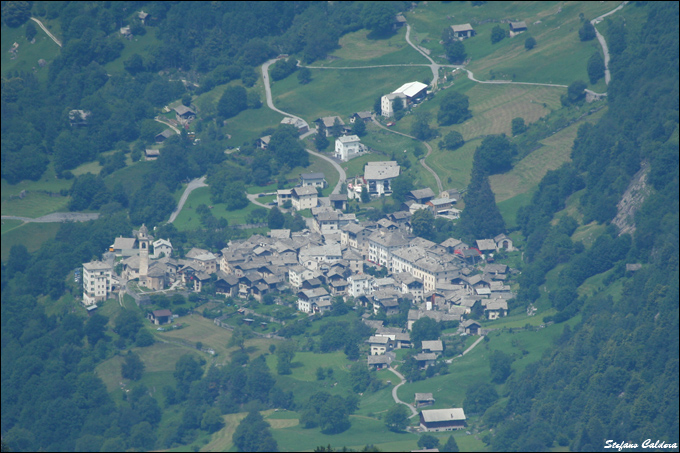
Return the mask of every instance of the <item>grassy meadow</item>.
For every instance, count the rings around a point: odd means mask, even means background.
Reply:
[[[592,54],[601,50],[597,41],[579,42],[578,31],[581,25],[579,14],[583,14],[585,18],[592,19],[615,8],[620,2],[605,1],[601,2],[489,2],[480,6],[472,6],[468,3],[454,2],[430,2],[421,5],[405,15],[412,28],[412,41],[431,50],[431,55],[441,62],[445,63],[443,46],[439,43],[443,29],[455,24],[471,23],[478,35],[464,42],[467,54],[471,61],[468,67],[479,80],[492,79],[492,70],[495,78],[528,82],[554,83],[567,85],[576,80],[588,81],[585,62]],[[526,21],[528,31],[492,44],[490,38],[491,30],[502,19]],[[528,36],[534,37],[538,43],[532,51],[525,51],[524,42]],[[593,87],[599,89],[605,87],[602,81]],[[505,30],[509,29],[508,24],[499,24]],[[488,20],[495,21],[482,24],[478,23]]]
[[[1,37],[2,53],[0,58],[2,67],[2,73],[3,77],[7,77],[15,71],[34,73],[41,82],[47,79],[49,64],[60,54],[60,49],[35,22],[31,21],[36,28],[37,32],[34,43],[29,42],[26,38],[26,23],[16,28],[7,27],[3,23]],[[15,43],[19,44],[15,59],[9,51]],[[41,59],[45,60],[47,65],[41,69],[37,61]]]
[[[11,247],[15,245],[23,244],[31,254],[36,251],[48,240],[55,238],[57,232],[61,224],[59,223],[25,223],[15,220],[2,220],[1,249],[1,261],[6,262],[9,257]]]
[[[312,75],[312,82],[301,86],[294,74],[282,80],[273,82],[271,86],[274,104],[281,110],[300,116],[310,122],[320,117],[337,115],[346,118],[354,112],[372,109],[376,99],[388,92],[395,90],[404,83],[431,77],[431,71],[426,67],[407,67],[403,68],[374,68],[345,70],[323,69],[311,69]]]

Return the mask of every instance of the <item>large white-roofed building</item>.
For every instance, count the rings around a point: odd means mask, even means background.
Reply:
[[[464,428],[466,418],[462,408],[452,408],[448,409],[441,409],[423,410],[420,414],[420,423],[421,427],[424,431],[431,432],[449,431]]]
[[[400,167],[396,161],[381,161],[379,162],[368,162],[365,167],[364,172],[364,179],[368,186],[368,190],[369,194],[379,196],[392,194],[391,184],[394,179],[400,175]]]
[[[404,107],[406,107],[416,99],[423,97],[427,92],[427,84],[415,81],[404,84],[396,90],[389,94],[382,96],[381,101],[381,114],[386,117],[391,117],[394,113],[394,102],[402,102]]]

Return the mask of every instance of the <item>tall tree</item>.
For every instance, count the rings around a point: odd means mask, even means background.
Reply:
[[[144,372],[145,367],[143,363],[138,355],[130,351],[126,356],[121,369],[121,374],[123,378],[132,380],[137,381],[141,378]]]
[[[412,231],[414,235],[430,240],[434,238],[435,233],[434,228],[435,219],[432,213],[429,209],[420,209],[415,211],[411,219]]]
[[[494,195],[491,189],[487,173],[473,165],[472,179],[465,197],[465,208],[462,213],[459,225],[462,234],[467,237],[480,239],[491,238],[505,231],[505,226],[504,221],[496,204]]]
[[[444,126],[461,123],[471,117],[471,114],[469,110],[469,100],[467,96],[457,91],[448,91],[442,98],[437,116],[438,124]]]
[[[218,102],[217,110],[220,115],[226,118],[230,118],[235,116],[242,111],[247,109],[248,104],[247,99],[247,94],[246,90],[243,86],[238,85],[234,86],[231,86],[226,89]]]
[[[387,412],[384,418],[386,425],[390,431],[399,432],[403,431],[407,427],[409,423],[409,410],[403,404],[399,404],[390,408]]]
[[[455,64],[463,64],[467,58],[467,54],[464,45],[462,41],[455,40],[444,44],[445,53],[447,58],[450,63]],[[451,27],[446,27],[449,29]]]
[[[257,411],[252,411],[243,419],[234,432],[233,439],[234,444],[240,452],[279,452],[277,443],[273,438],[270,431],[270,426]]]
[[[491,34],[491,40],[492,44],[496,44],[502,40],[506,37],[506,33],[504,29],[499,25],[495,25],[492,29]]]
[[[440,450],[440,451],[444,452],[448,452],[455,453],[459,452],[459,448],[453,435],[450,435],[445,444]]]
[[[591,84],[595,84],[600,79],[604,77],[606,68],[602,57],[599,52],[595,52],[589,59],[587,65],[587,70],[589,78]]]

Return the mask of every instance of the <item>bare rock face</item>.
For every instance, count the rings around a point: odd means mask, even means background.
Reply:
[[[643,162],[642,167],[634,176],[631,182],[617,205],[618,212],[612,223],[619,228],[619,235],[626,234],[633,234],[636,228],[635,223],[635,214],[652,190],[647,183],[647,177],[649,172],[650,166],[648,162]]]

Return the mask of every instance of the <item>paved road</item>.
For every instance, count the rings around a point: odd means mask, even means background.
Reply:
[[[269,78],[268,70],[269,66],[279,60],[276,59],[272,59],[262,64],[262,73],[265,89],[267,106],[271,109],[285,116],[291,117],[304,122],[309,127],[308,123],[303,119],[299,117],[283,111],[275,107],[273,103]]]
[[[406,383],[406,380],[403,375],[390,366],[389,369],[391,371],[402,381],[392,389],[392,394],[394,401],[398,404],[402,404],[408,407],[411,412],[411,416],[408,418],[412,418],[418,415],[418,413],[414,406],[410,404],[400,400],[397,393],[399,387]]]
[[[599,42],[602,47],[604,55],[605,73],[605,82],[607,85],[610,83],[611,77],[609,66],[610,57],[607,44],[605,39],[599,32],[595,26],[602,21],[604,17],[608,16],[623,8],[629,1],[625,1],[616,8],[609,12],[597,17],[590,22],[594,27],[596,32],[596,36]]]
[[[422,55],[429,60],[431,64],[429,66],[431,69],[433,74],[432,83],[432,88],[435,89],[438,83],[439,69],[440,66],[434,62],[434,60],[426,53],[417,46],[412,43],[410,39],[411,26],[407,23],[407,29],[405,39],[410,46],[411,46]]]
[[[327,161],[331,163],[339,174],[339,178],[338,182],[333,190],[332,194],[339,194],[341,189],[342,183],[346,182],[346,173],[338,163],[337,161],[329,157],[317,152],[307,149],[305,150],[311,154]]]
[[[43,24],[41,21],[36,18],[32,17],[30,19],[37,23],[44,32],[60,47],[62,47],[62,45],[61,41],[56,38]]]
[[[436,181],[439,193],[443,192],[443,186],[439,177],[438,174],[425,163],[425,159],[431,154],[432,150],[431,146],[426,142],[421,141],[414,137],[407,134],[390,129],[384,126],[378,122],[376,117],[374,113],[373,118],[374,123],[379,127],[390,132],[404,136],[410,138],[414,140],[419,141],[425,145],[428,151],[424,158],[419,160],[420,164],[428,171],[432,174]]]
[[[2,220],[20,220],[24,222],[43,223],[53,223],[76,222],[83,222],[97,219],[99,217],[99,213],[86,213],[68,212],[66,213],[54,213],[36,218],[31,218],[15,216],[1,216]]]
[[[446,360],[446,363],[452,363],[455,358],[458,358],[463,356],[467,354],[471,351],[482,341],[483,341],[484,337],[484,336],[479,335],[481,336],[469,347],[461,354],[459,356]]]
[[[197,188],[206,186],[205,181],[206,176],[192,180],[187,186],[184,192],[181,197],[177,207],[173,212],[170,217],[167,223],[173,223],[178,215],[181,211],[190,193]]]

